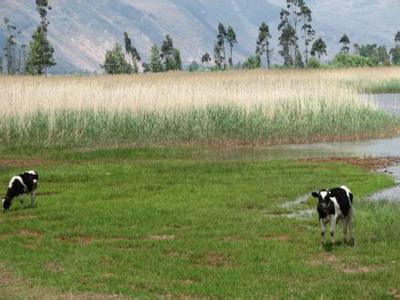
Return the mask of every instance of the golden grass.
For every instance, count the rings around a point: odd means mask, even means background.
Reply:
[[[273,70],[241,71],[218,73],[181,73],[83,77],[71,76],[37,77],[0,77],[0,115],[7,115],[24,114],[38,111],[45,112],[63,109],[85,110],[90,109],[109,111],[123,111],[128,110],[135,111],[200,107],[211,105],[219,105],[232,104],[247,108],[259,105],[266,107],[268,115],[272,115],[283,105],[294,105],[298,108],[307,110],[320,107],[321,100],[331,107],[339,107],[344,104],[357,105],[372,105],[361,99],[356,86],[356,82],[377,82],[400,78],[400,68],[391,68],[323,70]]]

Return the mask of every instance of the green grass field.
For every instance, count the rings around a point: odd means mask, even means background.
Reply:
[[[350,298],[388,299],[400,293],[400,210],[399,205],[386,203],[371,203],[362,198],[368,194],[393,184],[392,178],[340,163],[318,163],[294,161],[275,161],[247,158],[228,160],[211,152],[190,148],[140,148],[83,151],[67,150],[38,150],[28,157],[21,149],[3,151],[0,163],[0,182],[5,188],[11,176],[28,168],[35,168],[40,174],[39,191],[36,208],[21,208],[20,203],[15,201],[10,212],[0,215],[0,297],[12,299],[92,296],[98,298],[113,295],[146,298],[196,298],[201,297],[337,299]],[[321,248],[317,215],[310,219],[298,219],[285,217],[288,210],[279,206],[315,189],[343,184],[349,185],[355,195],[356,225],[356,246],[350,247],[340,244]],[[296,209],[316,206],[311,197],[308,203]],[[337,234],[340,241],[342,232],[339,227]]]

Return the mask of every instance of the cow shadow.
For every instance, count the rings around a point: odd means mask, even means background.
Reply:
[[[322,249],[326,251],[326,252],[330,252],[334,250],[333,249],[340,247],[342,247],[349,248],[354,247],[354,240],[352,241],[347,242],[341,241],[337,241],[334,243],[329,242],[325,243],[322,245]]]

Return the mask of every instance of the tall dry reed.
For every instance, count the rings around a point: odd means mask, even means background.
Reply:
[[[90,143],[105,142],[110,139],[125,142],[162,141],[167,140],[212,140],[229,139],[269,141],[283,139],[308,139],[330,135],[364,134],[394,124],[394,119],[380,112],[371,101],[367,101],[359,93],[359,82],[386,82],[400,77],[400,68],[378,68],[376,69],[276,71],[242,71],[218,73],[177,73],[122,76],[105,76],[83,77],[69,76],[45,77],[0,77],[0,119],[1,139],[7,144],[25,141],[36,143]]]

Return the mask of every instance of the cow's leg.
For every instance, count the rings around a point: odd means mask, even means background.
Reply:
[[[348,215],[348,223],[350,238],[349,237],[348,241],[350,245],[354,245],[354,220],[353,209],[351,208]]]
[[[348,236],[349,220],[349,216],[347,216],[343,218],[343,235],[344,243],[347,243],[348,241]]]
[[[22,208],[24,208],[24,195],[20,195],[22,196],[19,196],[20,203]]]
[[[335,236],[336,220],[336,216],[332,215],[334,216],[331,216],[330,225],[330,229],[331,243],[334,244],[335,244],[335,239],[334,234]]]
[[[321,239],[321,244],[324,244],[325,240],[325,224],[324,219],[320,218],[320,223]]]
[[[34,207],[35,207],[35,202],[36,190],[34,190],[36,189],[32,190],[31,195],[31,206]]]

